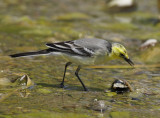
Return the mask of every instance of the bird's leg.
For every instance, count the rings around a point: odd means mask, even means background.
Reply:
[[[61,88],[64,88],[64,82],[66,71],[68,66],[72,64],[71,62],[67,62],[65,66],[64,75],[63,74],[63,79],[60,85]]]
[[[84,91],[88,91],[88,90],[85,86],[78,74],[79,70],[80,72],[81,67],[80,64],[75,72],[75,74],[81,83],[84,89]]]

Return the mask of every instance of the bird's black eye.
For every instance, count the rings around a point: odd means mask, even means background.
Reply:
[[[120,56],[123,57],[124,57],[124,54],[121,53]]]

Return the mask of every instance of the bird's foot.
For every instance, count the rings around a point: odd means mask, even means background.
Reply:
[[[61,82],[60,87],[63,88],[65,87],[63,82],[62,84]]]
[[[84,91],[88,91],[88,89],[86,88],[84,88]]]

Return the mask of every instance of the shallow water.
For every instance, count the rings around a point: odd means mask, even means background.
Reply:
[[[152,22],[147,19],[156,18],[158,14],[155,1],[143,0],[139,3],[138,11],[128,13],[108,14],[105,9],[105,1],[88,0],[87,2],[83,0],[79,1],[68,0],[66,1],[60,0],[58,1],[54,0],[42,1],[44,0],[34,1],[28,0],[24,1],[16,0],[2,0],[0,3],[0,54],[0,117],[5,118],[20,117],[29,118],[35,117],[62,118],[80,118],[109,117],[113,118],[146,117],[158,118],[160,114],[160,60],[159,62],[160,54],[160,44],[158,43],[153,47],[140,51],[139,47],[145,40],[154,38],[160,41],[160,31],[159,33],[160,24],[154,26]],[[24,58],[11,59],[8,55],[21,52],[38,50],[46,48],[45,45],[46,42],[54,42],[72,40],[83,37],[96,37],[122,43],[126,47],[131,58],[135,64],[135,68],[128,66],[126,62],[120,61],[112,61],[102,65],[87,67],[83,68],[80,72],[80,75],[83,81],[89,90],[88,92],[84,92],[82,87],[74,74],[76,67],[74,64],[67,69],[65,84],[65,89],[60,88],[59,84],[61,82],[64,69],[65,61],[60,58],[52,56],[44,56]],[[125,79],[130,83],[134,90],[132,93],[117,94],[108,90],[115,79]],[[29,85],[27,89],[22,89],[22,85],[15,82],[14,83],[10,82],[16,78],[21,78],[24,74],[28,75],[34,83],[34,85]],[[94,105],[95,99],[103,101],[106,107],[105,111],[101,111],[98,105]],[[150,7],[148,10],[146,6]]]

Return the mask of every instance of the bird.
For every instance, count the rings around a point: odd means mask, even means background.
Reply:
[[[127,51],[123,45],[119,43],[113,42],[108,41],[103,39],[97,38],[79,38],[81,39],[67,41],[52,43],[46,43],[46,45],[48,48],[41,50],[37,51],[20,53],[8,55],[13,58],[22,57],[32,56],[45,55],[49,55],[62,56],[66,61],[67,59],[65,66],[62,81],[60,85],[61,88],[64,88],[64,82],[67,69],[67,67],[74,63],[78,66],[75,72],[75,76],[77,77],[84,89],[84,91],[88,91],[87,87],[85,85],[81,79],[79,75],[79,72],[83,65],[94,65],[103,64],[108,61],[116,59],[120,59],[124,60],[130,64],[132,67],[134,64],[129,57]]]

